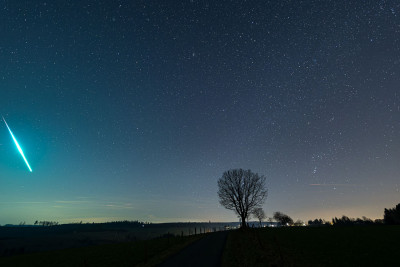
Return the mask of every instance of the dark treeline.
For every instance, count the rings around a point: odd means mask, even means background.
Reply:
[[[332,224],[335,225],[364,225],[381,224],[384,222],[380,219],[373,220],[364,216],[361,218],[355,218],[357,219],[346,217],[348,216],[341,216],[343,217],[339,218],[336,217],[332,219]]]
[[[148,222],[144,222],[136,220],[134,221],[122,220],[124,221],[115,221],[98,223],[90,222],[85,222],[85,223],[81,221],[80,222],[76,222],[64,224],[59,224],[59,222],[47,221],[37,221],[39,220],[35,221],[34,225],[43,226],[56,226],[60,225],[65,226],[65,225],[69,226],[78,225],[95,225],[116,226],[121,226],[138,227],[142,227],[145,225],[149,225],[153,223]],[[27,224],[25,222],[21,222],[18,226],[23,226]]]
[[[122,226],[126,225],[126,226],[143,227],[145,225],[149,225],[153,223],[147,222],[142,222],[137,220],[133,221],[123,220],[125,221],[118,221],[106,222],[102,224],[118,226]]]
[[[389,209],[385,209],[384,212],[384,220],[385,224],[389,224],[391,225],[395,224],[399,225],[400,223],[400,203],[398,204],[397,204],[395,208]]]
[[[326,221],[322,219],[315,219],[313,220],[309,220],[308,223],[309,226],[319,226],[326,225],[330,225],[332,224],[328,221]]]
[[[379,224],[383,224],[383,220],[379,219],[373,220],[364,216],[361,218],[350,218],[344,215],[342,217],[338,218],[336,217],[331,220],[333,221],[328,221],[321,219],[309,220],[308,223],[309,226],[321,226],[326,225],[324,226],[333,225],[337,226],[346,225],[368,225]]]
[[[340,218],[334,217],[331,222],[320,219],[309,220],[308,223],[309,226],[314,226],[333,225],[337,226],[348,225],[380,225],[384,224],[391,225],[400,225],[400,203],[394,208],[388,209],[384,209],[384,219],[377,219],[373,220],[364,216],[361,218],[350,218],[344,215]]]
[[[49,226],[55,226],[60,224],[58,222],[48,221],[35,221],[34,225]],[[25,222],[24,223],[25,225]]]

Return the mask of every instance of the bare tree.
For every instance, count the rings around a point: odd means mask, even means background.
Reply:
[[[277,222],[281,223],[281,225],[285,226],[289,225],[293,225],[294,223],[292,218],[285,214],[281,212],[278,211],[274,213],[273,217]]]
[[[260,227],[262,226],[262,222],[266,217],[264,210],[260,207],[254,209],[252,215],[253,213],[254,217],[258,219],[259,221]]]
[[[261,207],[267,197],[266,180],[265,176],[259,175],[248,170],[239,169],[235,169],[224,172],[222,176],[218,181],[218,188],[219,186],[218,195],[220,200],[220,204],[227,209],[232,210],[241,218],[241,227],[246,228],[246,218],[257,208]]]
[[[296,226],[303,226],[304,224],[305,223],[301,220],[299,219],[295,221],[293,225]]]

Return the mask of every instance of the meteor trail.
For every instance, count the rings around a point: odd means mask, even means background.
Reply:
[[[30,172],[32,172],[32,170],[21,148],[13,134],[10,128],[4,118],[5,117],[2,117],[11,135],[13,140],[16,145],[18,150],[23,158],[26,164],[29,169]]]
[[[311,186],[357,186],[359,185],[353,184],[308,184]]]

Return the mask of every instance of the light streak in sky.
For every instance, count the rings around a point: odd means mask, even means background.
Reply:
[[[29,169],[30,172],[32,172],[32,170],[22,150],[16,139],[13,134],[10,128],[4,118],[5,117],[2,117],[11,135],[13,140],[16,145],[18,150],[23,158],[26,164]]]
[[[356,186],[358,185],[352,184],[308,184],[311,186]]]

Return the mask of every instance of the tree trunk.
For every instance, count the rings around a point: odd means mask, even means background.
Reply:
[[[246,228],[247,227],[246,220],[246,216],[241,216],[242,222],[241,224],[241,228]]]

